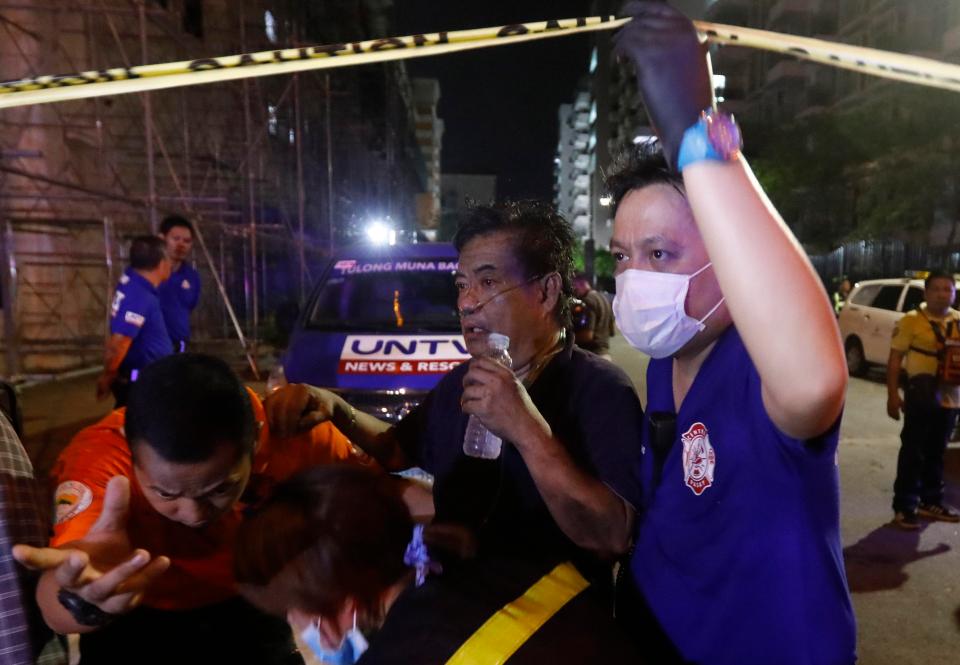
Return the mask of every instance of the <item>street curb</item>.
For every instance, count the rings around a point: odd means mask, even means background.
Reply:
[[[102,365],[90,367],[78,369],[56,374],[44,375],[44,378],[37,378],[29,379],[21,383],[14,383],[14,388],[19,392],[54,383],[61,382],[101,373],[103,369]]]

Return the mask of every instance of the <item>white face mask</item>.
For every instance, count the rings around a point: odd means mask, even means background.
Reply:
[[[685,314],[685,303],[690,281],[713,264],[709,263],[690,275],[686,275],[629,269],[616,276],[616,293],[613,303],[613,309],[617,326],[630,345],[654,358],[665,358],[677,352],[699,332],[705,328],[704,322],[722,305],[723,298],[699,321]]]

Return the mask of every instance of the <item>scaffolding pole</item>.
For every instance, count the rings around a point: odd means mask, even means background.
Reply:
[[[154,131],[151,92],[144,92],[141,96],[144,118],[148,189],[148,208],[150,229],[153,233],[157,233],[159,229],[157,210],[157,201],[154,144]],[[147,40],[146,11],[144,0],[137,0],[141,50],[141,61],[145,64],[149,63]]]
[[[250,291],[252,295],[250,304],[251,312],[251,340],[255,354],[257,344],[259,323],[258,300],[257,255],[257,236],[255,196],[255,176],[250,152],[247,154],[247,179],[249,224],[251,281]],[[245,132],[248,147],[253,145],[252,126],[252,115],[250,105],[250,81],[246,78],[243,82],[243,105]],[[240,2],[240,31],[241,49],[246,50],[245,2]]]
[[[334,209],[333,186],[332,140],[331,97],[331,82],[330,73],[325,73],[325,135],[326,151],[327,185],[328,221],[329,233],[329,251],[332,257],[335,244]]]
[[[6,366],[6,373],[9,378],[20,374],[20,341],[16,323],[17,291],[17,268],[13,245],[12,223],[6,219],[0,237],[0,242],[3,258],[3,268],[0,272],[2,278],[3,296],[3,314]]]
[[[305,243],[305,197],[302,148],[304,137],[302,130],[300,85],[300,75],[295,73],[294,77],[295,136],[296,159],[297,177],[298,231],[297,246],[299,265],[299,299],[301,307],[306,302],[306,274]]]
[[[113,277],[113,247],[112,243],[113,233],[113,229],[109,217],[104,216],[103,222],[105,264],[107,275],[105,286],[105,301],[110,304],[113,286],[116,283]],[[110,306],[105,309],[105,332],[110,330],[111,310]],[[106,337],[110,336],[105,334]]]

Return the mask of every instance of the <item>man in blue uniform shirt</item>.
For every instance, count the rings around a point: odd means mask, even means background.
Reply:
[[[615,321],[629,344],[653,357],[648,368],[646,424],[640,467],[644,494],[630,571],[638,591],[632,623],[651,661],[743,665],[837,665],[855,662],[855,624],[844,571],[839,530],[838,432],[846,385],[846,367],[834,313],[806,256],[756,182],[740,152],[739,130],[731,117],[714,109],[708,59],[691,22],[664,3],[632,2],[625,9],[634,19],[617,35],[618,50],[634,62],[642,94],[664,154],[656,161],[635,159],[607,181],[616,206],[611,251],[617,263]],[[757,284],[783,298],[756,299]]]
[[[172,215],[165,218],[160,226],[161,236],[165,241],[167,255],[171,262],[171,277],[159,286],[158,293],[164,320],[175,351],[179,353],[185,352],[191,337],[190,315],[197,305],[200,297],[200,278],[198,273],[188,262],[193,242],[193,225],[181,216]]]
[[[163,318],[157,293],[158,286],[169,278],[172,266],[166,254],[164,239],[154,236],[138,236],[132,240],[130,250],[130,265],[125,271],[116,289],[111,309],[110,337],[107,342],[104,361],[104,370],[97,382],[97,399],[104,399],[108,392],[113,392],[117,407],[125,406],[130,383],[135,380],[140,369],[159,358],[173,353],[173,347]]]

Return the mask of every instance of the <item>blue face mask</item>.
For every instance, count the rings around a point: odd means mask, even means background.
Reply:
[[[357,628],[356,621],[356,613],[354,613],[352,628],[346,632],[338,648],[332,651],[323,646],[318,624],[311,624],[300,633],[300,639],[314,654],[317,660],[326,665],[354,665],[368,648],[368,643],[366,639]]]

